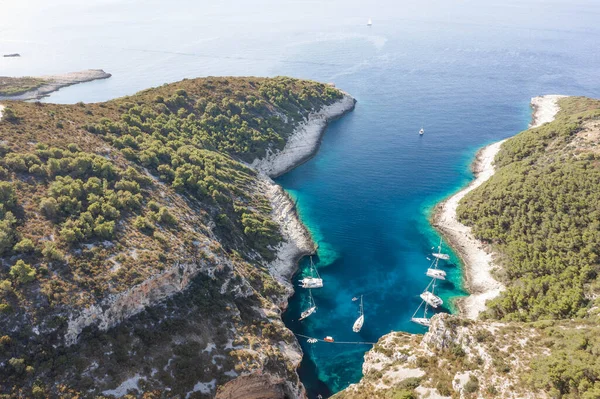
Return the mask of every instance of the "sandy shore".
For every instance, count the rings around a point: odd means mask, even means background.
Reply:
[[[38,78],[46,81],[46,83],[40,87],[15,96],[0,96],[0,100],[29,100],[40,99],[61,88],[72,85],[100,79],[105,79],[111,77],[112,75],[100,69],[90,69],[85,71],[74,72],[56,75],[48,75],[37,77]]]
[[[480,186],[495,173],[493,162],[505,139],[485,147],[478,152],[473,167],[476,178],[468,186],[444,201],[437,206],[433,218],[433,224],[444,236],[453,248],[459,255],[465,267],[465,276],[466,288],[471,295],[460,301],[458,305],[462,314],[471,319],[476,319],[481,311],[485,310],[486,301],[495,297],[503,290],[504,286],[493,278],[492,273],[497,266],[493,261],[493,256],[488,246],[473,237],[470,227],[465,226],[457,220],[456,210],[460,201],[466,194]],[[553,95],[549,95],[532,98],[531,103],[533,110],[531,127],[537,127],[553,120],[559,108],[556,100],[565,96]]]
[[[282,188],[273,182],[271,178],[279,176],[307,161],[317,152],[320,142],[329,122],[342,116],[353,109],[356,102],[354,98],[344,92],[344,97],[336,102],[310,114],[305,121],[298,125],[282,150],[275,153],[270,153],[264,158],[255,160],[250,166],[259,172],[261,184],[259,189],[269,200],[273,209],[272,219],[278,223],[284,240],[277,249],[277,258],[268,265],[273,276],[290,288],[290,296],[293,292],[289,280],[297,268],[297,262],[303,256],[314,253],[316,248],[309,232],[299,219],[293,201]]]
[[[4,105],[0,104],[0,121],[2,117],[2,111],[4,107]]]

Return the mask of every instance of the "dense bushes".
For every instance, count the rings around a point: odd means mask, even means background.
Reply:
[[[12,247],[16,237],[14,228],[17,222],[12,211],[13,211],[17,200],[14,187],[10,182],[0,181],[0,256],[7,252]]]
[[[530,375],[526,376],[527,381],[537,390],[542,389],[550,393],[551,397],[564,398],[576,398],[591,399],[600,397],[600,329],[595,326],[585,328],[571,329],[557,326],[544,329],[543,334],[546,346],[550,348],[550,354],[546,356],[540,356],[534,359],[531,364],[532,368]]]
[[[212,93],[206,96],[200,96],[181,89],[166,95],[154,96],[151,103],[124,102],[121,108],[123,112],[118,122],[104,117],[96,123],[85,125],[88,131],[98,135],[122,152],[126,158],[149,170],[180,193],[186,193],[210,205],[216,205],[220,210],[212,214],[225,240],[241,243],[238,237],[244,234],[252,247],[268,258],[270,254],[268,247],[277,243],[280,238],[276,226],[268,220],[268,211],[254,211],[249,203],[254,194],[252,185],[254,172],[229,156],[249,161],[264,155],[269,148],[280,148],[296,123],[313,109],[332,102],[341,97],[339,90],[313,82],[301,82],[285,77],[261,81],[248,91],[230,90],[226,79],[218,82],[226,87],[218,94]],[[152,233],[151,218],[144,216],[135,219],[135,228],[148,234]]]
[[[489,304],[488,314],[494,317],[515,320],[535,320],[541,318],[564,318],[585,316],[589,298],[586,294],[597,279],[600,265],[600,167],[594,156],[590,158],[584,149],[576,147],[575,134],[583,128],[583,124],[600,117],[600,113],[589,106],[600,108],[600,102],[588,100],[583,111],[570,115],[563,113],[553,123],[521,133],[505,143],[496,159],[498,172],[485,184],[465,197],[458,209],[459,219],[473,227],[474,234],[479,238],[492,243],[499,253],[504,277],[508,283],[507,290]],[[575,112],[582,109],[581,99],[567,99],[561,103]],[[573,108],[571,102],[579,102],[578,107]]]

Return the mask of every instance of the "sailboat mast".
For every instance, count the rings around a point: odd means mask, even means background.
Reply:
[[[363,304],[363,296],[361,295],[360,311],[361,316],[364,315]]]

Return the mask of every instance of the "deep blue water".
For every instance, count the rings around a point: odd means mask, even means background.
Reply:
[[[600,4],[594,0],[428,1],[424,2],[390,1],[234,1],[209,4],[185,1],[98,0],[89,2],[36,0],[0,4],[0,53],[20,52],[22,59],[0,59],[0,75],[37,75],[100,67],[114,74],[112,78],[61,90],[46,100],[55,102],[100,101],[132,93],[145,88],[189,77],[216,75],[287,75],[331,82],[358,98],[356,110],[330,125],[317,157],[276,180],[297,199],[300,214],[320,246],[316,261],[326,286],[313,292],[319,311],[302,323],[296,322],[307,295],[301,290],[292,298],[284,320],[294,332],[321,338],[329,334],[339,341],[373,341],[392,330],[424,332],[408,321],[419,301],[418,295],[429,280],[423,275],[428,263],[426,256],[439,239],[427,221],[433,205],[471,180],[469,165],[478,147],[512,135],[525,128],[530,119],[529,99],[534,95],[554,93],[600,97],[600,25]],[[360,379],[363,354],[369,346],[320,344],[310,346],[301,340],[306,355],[300,373],[311,397],[329,395]],[[453,297],[462,295],[460,265],[454,254],[447,269],[451,278],[439,288],[450,312]],[[350,331],[358,309],[350,298],[363,294],[365,305],[365,326],[359,335]],[[422,125],[427,130],[423,138],[416,134]],[[373,17],[373,27],[365,27],[367,17]]]

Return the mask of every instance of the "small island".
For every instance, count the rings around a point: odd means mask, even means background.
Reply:
[[[72,85],[100,79],[106,79],[112,76],[101,69],[90,69],[82,71],[55,75],[49,75],[37,77],[12,77],[0,76],[0,100],[35,100],[40,99],[61,88]],[[16,55],[5,55],[5,57],[10,56]]]

